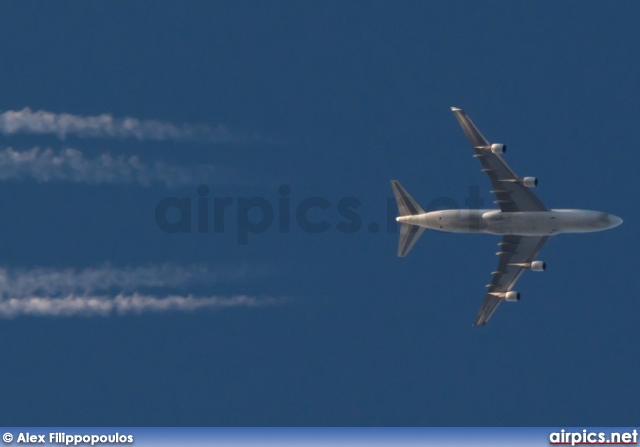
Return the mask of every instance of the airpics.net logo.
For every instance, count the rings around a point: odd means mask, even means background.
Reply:
[[[291,197],[292,189],[289,185],[281,185],[278,189],[278,197],[272,198],[257,196],[247,197],[213,196],[208,186],[203,184],[198,186],[195,196],[189,197],[165,197],[156,204],[154,217],[157,227],[165,233],[226,233],[235,230],[238,245],[247,245],[250,237],[272,231],[287,234],[295,227],[305,233],[314,234],[325,233],[333,229],[341,233],[350,234],[365,230],[370,233],[384,231],[388,233],[397,233],[398,227],[396,220],[398,210],[395,199],[391,197],[386,198],[385,211],[382,224],[375,220],[365,223],[362,216],[363,200],[350,196],[332,200],[321,196],[313,196],[296,199]],[[484,206],[485,201],[480,195],[480,187],[475,185],[469,187],[467,196],[462,206],[451,197],[438,197],[427,203],[425,210],[451,209],[477,209]]]
[[[569,445],[573,446],[580,445],[638,445],[638,433],[636,429],[624,432],[603,432],[589,431],[585,429],[581,431],[567,431],[563,429],[558,432],[552,432],[549,436],[549,445]]]

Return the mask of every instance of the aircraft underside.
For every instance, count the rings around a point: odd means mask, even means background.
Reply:
[[[524,270],[545,271],[546,263],[535,258],[551,236],[562,233],[582,233],[606,230],[620,225],[623,219],[605,212],[569,209],[548,209],[532,191],[539,184],[536,177],[520,177],[510,168],[502,157],[506,150],[506,145],[499,143],[490,143],[462,109],[451,107],[473,149],[474,155],[480,162],[482,169],[489,177],[499,210],[459,210],[425,211],[397,180],[391,182],[400,215],[397,219],[401,223],[398,248],[398,257],[406,256],[426,229],[459,233],[489,233],[502,235],[498,250],[499,261],[491,282],[487,287],[485,298],[474,322],[476,326],[486,325],[500,303],[518,301],[521,294],[512,289]]]
[[[606,230],[618,225],[622,221],[617,217],[603,212],[583,210],[553,210],[538,212],[503,212],[499,210],[484,209],[480,210],[444,210],[399,217],[397,221],[439,231],[462,233],[488,233],[501,235],[548,236],[563,233],[580,233]]]

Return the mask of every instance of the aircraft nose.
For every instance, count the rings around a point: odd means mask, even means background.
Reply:
[[[620,217],[613,215],[609,214],[608,217],[608,219],[610,223],[610,228],[613,228],[619,226],[623,221]]]

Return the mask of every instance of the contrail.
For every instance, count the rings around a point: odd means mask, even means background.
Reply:
[[[12,135],[17,133],[32,134],[52,134],[63,140],[71,134],[79,137],[110,138],[133,138],[142,141],[190,140],[223,143],[247,143],[257,141],[257,136],[252,138],[230,135],[226,127],[222,124],[215,128],[204,125],[177,125],[172,123],[154,120],[142,120],[130,117],[116,118],[109,114],[103,114],[95,116],[83,116],[66,113],[56,113],[42,110],[34,111],[27,107],[17,111],[11,110],[0,113],[0,132],[6,135]]]
[[[21,269],[0,267],[0,299],[38,295],[52,296],[101,294],[111,291],[115,293],[130,292],[143,288],[177,288],[192,284],[209,285],[243,281],[267,276],[269,273],[267,267],[253,266],[210,266],[206,264],[197,264],[183,266],[167,263],[160,265],[152,265],[141,267],[117,267],[107,264],[102,266],[78,270],[70,268],[65,269],[40,267],[31,269]]]
[[[85,158],[81,151],[69,147],[56,152],[49,148],[43,149],[36,147],[23,151],[18,151],[10,147],[0,150],[0,180],[16,180],[33,179],[40,182],[65,182],[91,184],[137,184],[143,186],[162,184],[170,188],[196,184],[231,183],[231,175],[227,170],[210,165],[200,165],[189,167],[172,165],[158,161],[148,164],[143,163],[138,156],[116,156],[106,153],[91,159]]]
[[[259,299],[255,297],[240,295],[229,297],[210,296],[202,297],[170,295],[162,298],[151,295],[136,294],[124,295],[120,294],[114,297],[102,296],[78,296],[71,294],[61,298],[41,297],[10,298],[0,300],[0,318],[14,318],[20,316],[109,316],[114,314],[121,315],[133,314],[138,315],[145,312],[192,311],[203,309],[217,309],[235,307],[252,307],[269,306],[281,304],[283,300],[269,298]]]
[[[239,295],[229,297],[217,296],[202,296],[152,293],[152,289],[179,289],[196,284],[207,285],[224,282],[236,282],[263,276],[268,273],[267,269],[260,267],[239,266],[235,267],[212,267],[205,264],[186,266],[165,264],[133,268],[120,268],[109,265],[81,270],[48,268],[20,269],[0,268],[0,318],[13,318],[19,316],[101,316],[135,314],[146,312],[190,311],[201,309],[218,309],[232,307],[253,307],[278,305],[284,303],[283,299],[267,298]]]

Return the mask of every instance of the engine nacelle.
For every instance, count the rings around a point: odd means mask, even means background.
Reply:
[[[522,184],[527,187],[530,188],[536,187],[538,184],[538,179],[535,177],[524,177],[522,180]]]
[[[515,291],[508,291],[510,292],[506,292],[504,296],[505,300],[511,302],[518,302],[520,299],[520,293],[519,293]]]
[[[507,148],[506,145],[497,143],[493,143],[490,148],[493,153],[496,154],[503,154],[505,153]]]
[[[542,261],[533,261],[531,264],[530,268],[532,271],[541,272],[545,270],[546,268],[546,263]]]

